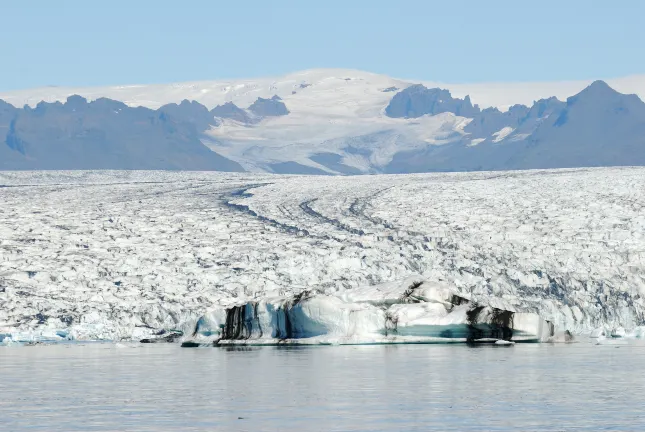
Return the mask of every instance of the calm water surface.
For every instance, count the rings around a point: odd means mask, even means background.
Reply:
[[[464,431],[476,430],[515,431],[610,430],[645,431],[645,344],[597,346],[581,343],[570,345],[519,345],[511,347],[472,347],[439,345],[314,347],[298,348],[265,347],[241,349],[212,348],[182,349],[175,345],[120,347],[110,344],[66,345],[26,347],[0,347],[0,430],[95,431]]]

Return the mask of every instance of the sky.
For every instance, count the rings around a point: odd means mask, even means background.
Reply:
[[[459,1],[409,0],[246,0],[242,1],[194,0],[184,2],[160,0],[0,0],[0,91],[53,85],[68,86],[111,85],[272,76],[312,68],[350,68],[385,74],[398,78],[452,83],[602,79],[645,73],[645,1],[553,0],[528,1],[510,0],[463,0]]]

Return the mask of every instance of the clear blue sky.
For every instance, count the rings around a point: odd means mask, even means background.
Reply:
[[[598,1],[594,0],[471,0],[452,1],[416,0],[282,0],[173,0],[0,0],[0,91],[46,85],[96,85],[164,82],[273,75],[317,67],[357,68],[398,77],[454,82],[550,80],[608,78],[645,72],[645,0]]]

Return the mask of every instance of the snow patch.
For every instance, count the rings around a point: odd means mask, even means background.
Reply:
[[[475,146],[487,140],[484,138],[479,138],[477,139],[472,139],[469,145],[467,146],[471,147]]]
[[[510,127],[505,127],[491,135],[496,138],[492,139],[494,143],[497,143],[503,140],[508,136],[514,131],[514,128]]]

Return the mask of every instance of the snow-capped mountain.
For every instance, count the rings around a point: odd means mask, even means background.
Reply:
[[[621,94],[616,91],[645,96],[645,75],[600,82],[526,83],[456,85],[407,81],[354,70],[321,69],[264,79],[95,88],[45,88],[0,94],[0,99],[10,103],[0,106],[0,150],[0,166],[6,169],[45,168],[131,168],[239,170],[307,174],[348,174],[627,165],[645,164],[645,149],[642,144],[643,104],[638,97]],[[91,102],[104,97],[120,101],[118,123],[110,112],[103,123],[95,115],[91,123],[66,100],[70,95],[81,95]],[[105,137],[99,150],[87,143],[97,136]],[[52,113],[67,109],[66,120]],[[159,127],[159,118],[173,127]],[[146,149],[132,153],[131,147]],[[186,148],[186,135],[192,143]],[[99,159],[103,164],[87,163]],[[191,130],[177,135],[176,130]],[[56,131],[52,139],[52,122]],[[205,153],[207,146],[214,154]]]

